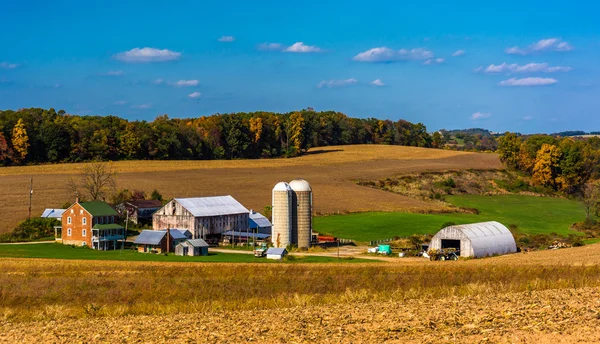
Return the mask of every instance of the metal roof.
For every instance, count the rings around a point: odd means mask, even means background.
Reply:
[[[143,230],[134,242],[135,244],[158,245],[159,245],[162,240],[165,236],[166,235],[166,231]]]
[[[290,191],[292,190],[289,185],[288,183],[284,182],[278,182],[273,189],[273,191]]]
[[[79,204],[93,216],[117,216],[119,215],[116,210],[111,207],[110,205],[105,202],[101,201],[92,201],[88,202],[83,202]]]
[[[271,235],[269,234],[257,233],[247,232],[249,233],[244,232],[232,231],[231,230],[223,233],[223,235],[233,236],[238,237],[248,237],[260,239],[265,239],[271,237]]]
[[[208,197],[186,198],[175,198],[175,200],[196,217],[220,216],[224,215],[248,213],[248,209],[247,209],[230,195],[225,196]]]
[[[137,200],[135,201],[126,201],[125,204],[128,204],[136,208],[141,209],[147,208],[150,209],[158,209],[162,207],[163,206],[161,201],[157,200]]]
[[[209,247],[209,245],[202,239],[193,239],[191,240],[187,240],[186,243],[194,247]]]
[[[63,216],[61,215],[67,210],[65,209],[45,209],[42,215],[40,216],[43,218],[55,218],[59,219]]]
[[[284,248],[272,248],[274,247],[270,248],[266,251],[267,256],[268,255],[283,255],[287,254],[287,250]]]
[[[91,228],[94,229],[100,229],[104,230],[115,229],[123,229],[124,227],[118,224],[96,224]]]
[[[250,228],[262,228],[271,227],[272,225],[270,221],[263,215],[259,213],[252,211],[251,211],[249,215],[249,220]]]
[[[443,238],[449,234],[453,235],[457,232],[461,233],[461,237],[470,241],[474,257],[482,257],[516,252],[516,243],[512,234],[507,227],[496,221],[485,222],[461,225],[456,225],[447,227],[439,231],[433,238]]]
[[[184,233],[180,230],[176,229],[170,229],[170,232],[171,236],[174,240],[187,239],[187,238]],[[156,230],[159,232],[166,232],[166,230]]]

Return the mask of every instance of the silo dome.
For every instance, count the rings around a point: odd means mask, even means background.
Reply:
[[[289,185],[292,189],[293,190],[297,192],[311,192],[312,190],[310,185],[306,180],[302,179],[293,179],[289,184]]]
[[[306,249],[310,247],[312,234],[312,190],[309,183],[303,179],[294,179],[289,185],[293,191],[292,194],[292,242],[298,245],[299,248]]]
[[[278,182],[273,189],[273,191],[290,191],[291,189],[290,185],[288,183],[284,182]]]

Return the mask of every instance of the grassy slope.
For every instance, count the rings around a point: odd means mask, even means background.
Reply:
[[[84,248],[75,248],[65,245],[52,243],[44,244],[0,245],[0,257],[15,258],[43,258],[66,259],[89,260],[111,260],[134,261],[188,262],[224,262],[247,263],[276,263],[278,261],[256,258],[252,255],[246,254],[222,253],[211,252],[208,256],[186,257],[171,255],[167,256],[161,255],[139,253],[131,250],[115,251],[100,251]],[[323,257],[308,256],[304,257],[298,257],[292,262],[305,263],[350,262],[371,262],[368,260],[361,259],[345,260],[339,260],[335,258]]]
[[[464,207],[476,208],[480,211],[480,215],[462,214],[439,214],[387,213],[377,212],[319,217],[314,219],[314,227],[316,232],[329,233],[342,238],[352,239],[365,242],[370,240],[385,239],[395,236],[407,236],[413,234],[432,234],[438,231],[445,222],[453,222],[460,224],[487,221],[498,221],[506,225],[515,224],[523,232],[532,234],[553,232],[565,235],[574,232],[568,228],[571,224],[584,218],[584,212],[582,206],[577,202],[556,198],[547,198],[515,195],[483,196],[467,195],[469,196],[451,196],[447,198],[453,204]]]

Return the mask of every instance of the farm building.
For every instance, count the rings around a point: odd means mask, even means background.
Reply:
[[[279,260],[283,259],[284,256],[288,254],[287,250],[284,248],[276,248],[272,247],[267,250],[266,254],[266,258],[269,259]]]
[[[181,198],[175,198],[153,214],[153,229],[171,228],[186,229],[190,231],[194,239],[201,238],[205,240],[209,237],[213,237],[220,236],[223,232],[231,230],[247,232],[249,224],[249,211],[231,196],[219,196],[215,197]]]
[[[162,202],[157,200],[138,200],[134,201],[127,201],[118,205],[116,208],[121,214],[123,218],[128,217],[129,221],[136,224],[143,223],[148,223],[148,224],[152,222],[152,214],[156,211],[162,207]]]
[[[505,226],[498,222],[493,221],[471,224],[451,226],[441,229],[432,239],[428,249],[439,249],[454,248],[460,251],[460,257],[483,257],[517,252],[516,243],[512,234]]]
[[[204,256],[208,255],[208,249],[209,245],[205,241],[201,239],[194,239],[190,240],[187,240],[178,244],[175,248],[175,254],[181,256]]]
[[[76,201],[73,205],[66,209],[62,216],[61,238],[63,244],[86,246],[100,250],[111,250],[119,248],[125,235],[125,229],[120,225],[116,223],[119,218],[119,213],[108,204],[102,201],[80,202]]]
[[[62,215],[65,211],[67,209],[45,209],[41,216],[41,218],[54,218],[60,220],[62,219]]]
[[[250,231],[254,233],[271,234],[271,229],[272,225],[270,221],[263,215],[252,210],[250,210],[249,217],[249,227]]]
[[[133,243],[138,245],[138,252],[151,253],[173,252],[175,247],[182,242],[185,242],[187,239],[183,233],[177,230],[172,230],[143,230]]]

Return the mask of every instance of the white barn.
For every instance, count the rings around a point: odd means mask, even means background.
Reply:
[[[230,230],[247,232],[249,224],[249,211],[241,204],[232,197],[232,196],[203,197],[191,198],[174,198],[153,214],[153,229],[158,230],[167,228],[188,229],[192,234],[193,239],[205,239],[209,236],[218,235]]]
[[[450,226],[442,229],[432,238],[429,249],[437,249],[454,248],[460,251],[460,257],[482,257],[512,253],[517,251],[515,239],[507,227],[496,221]]]

